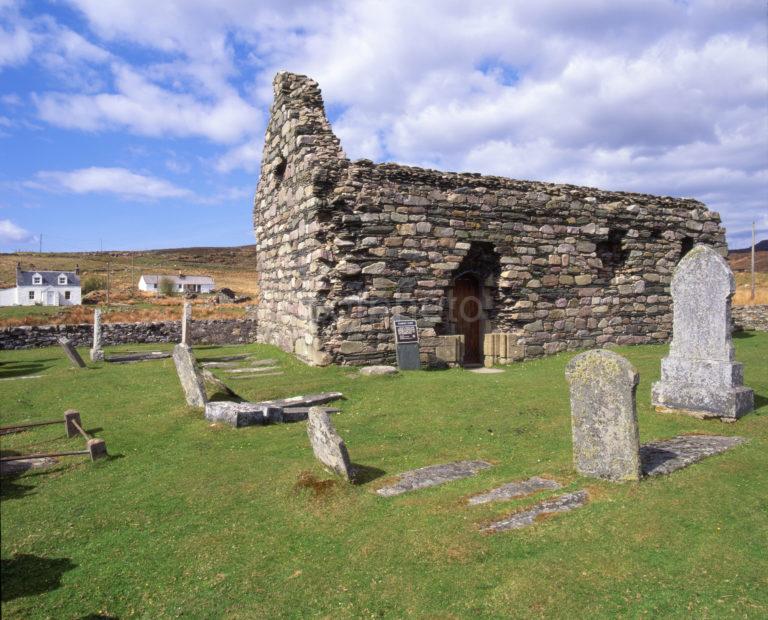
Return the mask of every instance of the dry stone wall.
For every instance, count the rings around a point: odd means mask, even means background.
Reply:
[[[357,364],[392,363],[395,353],[390,319],[395,314],[418,319],[423,362],[438,357],[446,336],[458,333],[454,293],[457,277],[469,272],[481,282],[482,334],[503,333],[508,346],[503,359],[521,359],[608,343],[635,344],[668,341],[671,325],[669,286],[674,266],[695,243],[705,243],[725,254],[725,238],[719,215],[695,200],[606,191],[593,188],[454,173],[346,159],[326,120],[317,83],[305,77],[283,72],[275,78],[275,100],[266,140],[263,169],[254,210],[257,242],[262,249],[259,267],[262,297],[259,309],[259,340],[276,344],[314,363],[336,362]]]
[[[59,337],[66,337],[77,347],[92,347],[93,335],[93,326],[88,324],[60,325],[26,326],[0,328],[0,350],[37,348],[57,345]],[[181,338],[181,321],[166,321],[160,322],[126,323],[102,323],[102,346],[109,345],[143,343],[160,343],[179,342]],[[250,319],[193,320],[191,333],[193,344],[248,344],[256,341],[257,321]]]
[[[732,313],[733,322],[736,330],[746,330],[763,331],[768,332],[768,305],[753,305],[751,306],[732,306]]]

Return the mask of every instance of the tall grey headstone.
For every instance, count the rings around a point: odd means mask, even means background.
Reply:
[[[345,443],[337,433],[326,410],[320,407],[311,407],[308,413],[307,433],[315,456],[321,463],[339,475],[350,481],[354,481],[354,473]]]
[[[70,340],[65,337],[59,337],[58,341],[73,366],[80,368],[84,368],[87,366],[76,349],[72,344]]]
[[[395,336],[396,350],[396,356],[398,368],[402,370],[416,370],[420,369],[420,353],[418,329],[417,322],[413,319],[407,319],[396,315],[392,320],[392,324]]]
[[[734,277],[726,260],[709,246],[697,245],[679,263],[672,278],[671,291],[673,302],[673,336],[668,356],[661,362],[661,380],[652,386],[652,403],[659,411],[684,413],[700,417],[719,417],[726,421],[733,421],[754,408],[754,395],[752,390],[743,386],[743,365],[734,361],[734,350],[731,335],[731,298],[735,290]]]
[[[92,346],[90,350],[90,359],[93,361],[104,361],[104,353],[101,344],[101,309],[97,307],[94,311],[93,336]]]
[[[577,470],[582,475],[614,481],[639,480],[641,473],[639,450],[639,437],[636,411],[635,396],[639,375],[629,361],[613,352],[602,350],[591,350],[578,355],[571,360],[566,367],[566,376],[570,389],[574,462]]]
[[[191,343],[191,317],[192,311],[190,303],[184,303],[183,307],[181,329],[181,344],[190,345]]]
[[[202,376],[197,367],[197,362],[191,349],[188,345],[182,344],[177,344],[173,350],[173,358],[179,379],[184,392],[187,404],[193,407],[205,407],[207,400],[204,381]]]

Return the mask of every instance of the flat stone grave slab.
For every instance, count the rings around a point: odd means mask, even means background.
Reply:
[[[499,501],[503,501],[528,495],[543,490],[559,489],[562,486],[556,481],[535,476],[526,480],[513,482],[507,484],[482,494],[474,496],[469,498],[467,503],[471,505],[475,505]]]
[[[225,362],[212,361],[208,362],[202,362],[200,365],[207,368],[234,368],[239,366],[237,362]]]
[[[364,376],[370,376],[393,375],[398,373],[398,369],[396,367],[387,365],[374,365],[361,368],[359,372]]]
[[[239,361],[247,359],[251,357],[251,354],[236,354],[238,355],[233,355],[217,357],[213,358],[201,358],[201,361],[206,363],[217,362],[228,362]]]
[[[747,441],[744,437],[735,436],[689,435],[681,435],[668,440],[645,443],[640,448],[640,453],[643,475],[648,476],[664,475],[688,466],[700,460],[726,451]]]
[[[0,378],[0,381],[10,381],[28,379],[34,379],[41,378],[44,376],[42,375],[21,375],[23,376],[10,377],[6,377]]]
[[[300,407],[311,407],[315,405],[319,405],[334,401],[343,398],[343,394],[339,392],[328,392],[324,393],[312,394],[304,396],[297,396],[269,401],[263,401],[258,404],[265,405],[269,405],[283,408]]]
[[[154,352],[138,353],[130,353],[109,355],[104,358],[106,362],[113,363],[125,363],[143,361],[148,361],[169,358],[172,356],[172,352],[168,352],[152,351]]]
[[[40,458],[21,459],[13,461],[0,462],[0,476],[10,476],[19,475],[31,469],[51,467],[59,463],[58,459],[51,457],[38,457]]]
[[[237,428],[247,426],[283,422],[283,409],[279,407],[268,406],[259,403],[219,401],[205,403],[205,419],[214,422],[223,422]]]
[[[260,373],[267,372],[275,370],[279,367],[275,366],[260,366],[258,367],[247,367],[227,369],[223,371],[228,374],[255,373]]]
[[[505,372],[503,369],[493,368],[488,368],[483,367],[477,368],[469,369],[469,372],[480,374],[497,374]]]
[[[289,423],[290,422],[296,422],[308,420],[309,407],[291,407],[283,409],[283,422]],[[322,408],[328,415],[338,413],[341,411],[335,408],[328,408],[324,407]]]
[[[399,475],[399,479],[393,484],[380,488],[376,492],[379,496],[388,497],[399,495],[414,490],[431,487],[455,480],[466,478],[474,475],[478,472],[492,466],[487,462],[478,460],[476,461],[461,461],[445,464],[429,466],[409,471]]]
[[[279,376],[285,374],[282,372],[274,372],[272,373],[248,374],[237,375],[229,377],[228,379],[231,380],[252,379],[264,377]]]
[[[530,508],[513,514],[501,520],[492,523],[480,530],[484,532],[493,533],[523,528],[534,524],[539,516],[569,511],[582,506],[588,501],[588,495],[585,489],[565,494],[540,502]]]

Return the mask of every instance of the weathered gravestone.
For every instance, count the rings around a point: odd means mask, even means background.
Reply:
[[[417,322],[412,319],[407,319],[400,317],[393,317],[392,323],[395,336],[396,348],[396,355],[398,368],[402,370],[416,370],[420,369],[420,363],[419,340]]]
[[[641,473],[639,450],[639,439],[635,399],[635,393],[639,375],[632,365],[624,358],[610,351],[592,350],[576,356],[566,366],[566,376],[570,389],[574,462],[577,470],[582,475],[616,481],[639,480]]]
[[[92,346],[90,350],[90,359],[93,361],[104,361],[104,353],[101,344],[101,308],[94,309],[93,338]]]
[[[181,329],[181,344],[187,345],[191,344],[191,303],[184,303],[183,306]]]
[[[85,368],[86,364],[85,363],[69,339],[61,336],[58,341],[73,366],[80,368]]]
[[[336,431],[327,412],[321,407],[311,407],[308,414],[307,432],[315,456],[322,464],[349,481],[354,481],[354,471],[344,442]]]
[[[195,407],[205,407],[207,400],[204,381],[201,375],[198,371],[196,361],[193,353],[190,347],[184,344],[177,344],[173,350],[173,358],[176,368],[185,396],[188,405]]]
[[[754,394],[749,388],[743,387],[743,365],[734,361],[734,352],[731,335],[731,298],[735,290],[734,277],[725,259],[708,246],[696,245],[679,263],[672,278],[671,291],[673,302],[673,336],[668,356],[661,361],[661,381],[654,384],[652,390],[652,402],[659,411],[672,411],[702,417],[719,417],[726,421],[733,421],[754,408]]]

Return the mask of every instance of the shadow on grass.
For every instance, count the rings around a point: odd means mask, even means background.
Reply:
[[[737,331],[732,333],[732,338],[737,339],[745,339],[752,338],[754,337],[754,333],[747,331]]]
[[[385,471],[380,469],[356,463],[352,463],[352,466],[355,473],[354,478],[354,483],[357,485],[363,485],[373,481],[387,474]]]
[[[768,398],[757,393],[754,393],[754,402],[755,410],[762,407],[768,405]]]
[[[77,620],[119,620],[119,616],[115,616],[100,614],[93,613],[91,614],[87,614],[79,617]]]
[[[23,485],[16,482],[17,475],[5,476],[0,477],[0,502],[15,499],[21,499],[30,493],[35,487],[30,485]]]
[[[19,554],[10,559],[2,559],[0,572],[2,576],[2,601],[6,602],[18,598],[46,593],[61,587],[62,574],[77,567],[69,558],[44,558],[39,556],[23,554]]]
[[[46,364],[42,361],[28,362],[19,362],[4,364],[0,372],[0,378],[7,379],[16,377],[20,377],[37,374],[50,368],[52,364]]]

